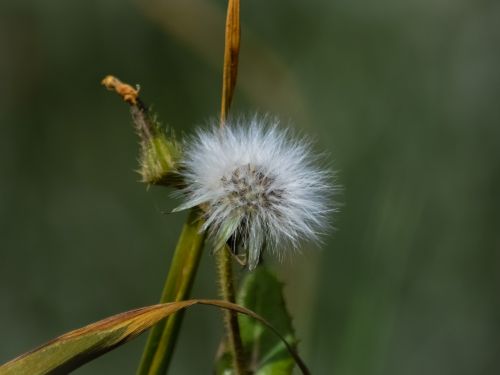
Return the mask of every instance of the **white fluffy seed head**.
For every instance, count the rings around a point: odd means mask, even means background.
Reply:
[[[277,120],[266,117],[255,117],[249,121],[243,119],[229,123],[221,130],[214,125],[207,130],[200,130],[186,148],[182,172],[186,185],[184,190],[185,202],[177,210],[203,205],[205,220],[202,230],[207,230],[217,250],[230,239],[234,252],[244,251],[248,258],[249,269],[253,269],[258,264],[262,248],[275,252],[281,259],[288,251],[296,249],[302,239],[317,240],[318,234],[328,226],[328,214],[333,210],[332,197],[336,189],[331,183],[332,173],[316,167],[317,158],[312,155],[308,141],[291,137],[288,131],[279,129]]]

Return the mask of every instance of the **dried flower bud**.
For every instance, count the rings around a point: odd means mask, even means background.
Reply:
[[[155,117],[144,103],[139,96],[139,86],[135,88],[112,75],[108,75],[100,83],[109,90],[116,92],[126,102],[130,105],[131,114],[134,122],[134,126],[140,139],[141,149],[141,153],[139,158],[140,166],[139,172],[142,177],[142,181],[149,184],[176,184],[175,178],[177,170],[177,163],[180,157],[181,152],[173,134],[167,134]]]

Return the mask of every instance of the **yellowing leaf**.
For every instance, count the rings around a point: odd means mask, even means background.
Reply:
[[[16,358],[0,367],[0,375],[47,375],[65,374],[129,341],[149,328],[164,318],[182,309],[198,304],[211,305],[245,314],[258,320],[276,333],[285,344],[293,357],[301,368],[305,368],[301,360],[293,349],[277,331],[265,320],[253,312],[241,306],[223,301],[215,300],[189,300],[157,305],[141,308],[116,315],[65,334],[35,349]]]

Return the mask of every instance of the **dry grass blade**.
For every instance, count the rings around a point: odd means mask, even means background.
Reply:
[[[223,71],[222,104],[221,102],[221,127],[223,127],[227,117],[233,96],[237,78],[239,53],[240,47],[240,0],[229,0],[227,14],[225,36],[225,45]]]
[[[248,315],[262,323],[274,332],[285,344],[304,374],[309,374],[306,366],[290,344],[286,341],[284,337],[264,319],[255,313],[241,306],[224,301],[216,300],[194,300],[189,300],[145,307],[119,314],[70,332],[55,339],[5,364],[0,367],[0,375],[28,374],[33,375],[52,374],[66,374],[88,362],[129,341],[166,317],[178,311],[197,304],[210,305]]]
[[[289,62],[271,45],[264,34],[252,32],[252,28],[247,25],[244,31],[245,57],[244,74],[238,73],[238,88],[254,106],[265,112],[269,111],[284,114],[294,119],[297,124],[310,125],[310,118],[303,95],[304,91],[299,86],[295,72],[291,67]],[[220,31],[218,26],[223,24],[226,17],[226,9],[222,9],[216,1],[198,0],[167,1],[161,0],[135,0],[135,3],[145,16],[167,33],[169,38],[173,38],[180,44],[191,50],[213,68],[219,69],[223,50],[220,46]]]
[[[174,304],[158,305],[137,309],[113,316],[63,335],[7,363],[0,367],[0,375],[28,374],[32,375],[51,374],[66,374],[73,370],[132,339],[162,319],[183,308],[193,304],[193,300],[182,304]]]

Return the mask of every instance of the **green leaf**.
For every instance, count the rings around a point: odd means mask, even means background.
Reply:
[[[297,344],[290,316],[287,311],[283,296],[283,284],[263,266],[259,266],[255,271],[248,273],[241,286],[237,300],[239,304],[254,311],[265,318],[277,331],[281,333],[289,344],[295,349]],[[239,318],[240,328],[248,369],[256,375],[285,375],[292,374],[295,362],[294,358],[282,341],[256,321],[240,315]],[[222,345],[216,367],[216,374],[225,375],[233,374],[231,355]],[[307,374],[307,369],[301,367],[303,372]]]
[[[189,296],[199,262],[201,257],[205,234],[200,232],[203,222],[197,209],[191,209],[178,241],[170,266],[161,297],[160,303],[172,302],[186,300]],[[137,373],[137,375],[146,375],[165,374],[171,362],[183,318],[183,311],[170,316],[163,321],[155,325],[151,330],[148,337]]]
[[[262,318],[248,309],[228,302],[217,300],[189,300],[157,305],[141,308],[116,315],[63,335],[35,349],[16,358],[0,367],[0,375],[49,375],[66,374],[88,362],[129,341],[166,317],[188,307],[198,304],[209,305],[231,310],[250,316],[259,321],[284,340],[274,329],[271,325]],[[298,361],[299,365],[303,366],[302,362],[290,346],[289,348],[294,358]]]

